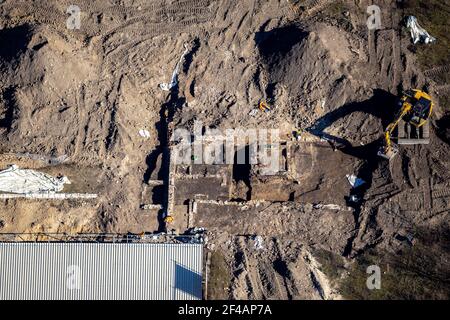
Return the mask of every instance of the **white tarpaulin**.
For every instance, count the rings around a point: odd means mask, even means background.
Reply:
[[[44,173],[28,169],[20,169],[14,165],[0,172],[0,192],[3,192],[19,194],[44,193],[52,193],[62,191],[64,187],[64,184],[70,184],[70,182],[65,176],[56,178]]]
[[[185,50],[182,55],[179,61],[176,66],[175,70],[174,70],[172,75],[171,82],[169,83],[163,83],[159,85],[160,89],[164,90],[165,91],[169,91],[178,84],[178,75],[180,66],[185,56],[188,52],[189,49],[187,45],[185,43]]]
[[[427,31],[420,26],[418,22],[416,17],[410,15],[407,19],[407,26],[410,30],[412,39],[415,45],[419,41],[427,44],[435,41],[436,39],[430,35]]]

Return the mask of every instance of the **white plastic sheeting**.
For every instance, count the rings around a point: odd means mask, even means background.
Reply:
[[[412,39],[414,43],[415,44],[419,42],[421,42],[427,44],[435,41],[436,39],[430,35],[427,31],[420,26],[418,22],[416,17],[410,15],[407,19],[407,26],[410,30]]]
[[[254,248],[257,250],[263,250],[264,248],[263,243],[264,241],[262,237],[258,235],[259,236],[255,236],[254,241]]]
[[[359,178],[354,175],[346,175],[347,178],[349,182],[353,188],[357,188],[362,185],[365,184],[365,181]]]
[[[185,50],[182,55],[176,66],[175,70],[174,70],[172,75],[171,82],[169,83],[163,83],[159,85],[160,89],[164,90],[165,91],[169,91],[178,84],[178,75],[180,66],[182,63],[186,54],[188,53],[189,49],[187,45],[187,44],[184,45],[185,49]]]
[[[64,187],[64,184],[71,184],[67,177],[60,177],[56,178],[44,173],[28,169],[19,169],[17,165],[13,165],[7,169],[0,172],[0,192],[4,192],[18,194],[29,194],[52,193],[62,191]]]

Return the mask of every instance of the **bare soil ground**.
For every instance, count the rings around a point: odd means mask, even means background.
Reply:
[[[178,219],[174,228],[182,232],[189,226],[205,226],[209,231],[209,250],[214,254],[211,276],[210,298],[255,299],[340,299],[339,286],[331,277],[318,253],[322,250],[342,257],[344,270],[369,249],[398,252],[399,235],[413,234],[418,227],[432,229],[447,224],[450,210],[449,173],[450,136],[445,74],[449,69],[444,65],[421,66],[411,47],[410,37],[401,22],[405,12],[395,1],[378,1],[382,11],[382,29],[370,32],[366,27],[368,1],[154,0],[95,0],[59,1],[5,0],[0,6],[0,170],[11,164],[68,176],[73,182],[68,191],[97,193],[99,198],[87,201],[59,201],[5,200],[0,207],[0,232],[152,232],[162,228],[159,210],[142,210],[142,204],[165,204],[159,187],[151,186],[152,181],[165,181],[169,168],[166,154],[168,126],[192,129],[193,121],[202,121],[204,126],[224,130],[230,128],[278,128],[285,134],[300,129],[317,139],[302,140],[293,146],[292,159],[297,176],[278,181],[251,176],[247,185],[231,185],[232,190],[211,178],[196,183],[180,179],[175,199]],[[429,145],[402,147],[395,161],[390,164],[376,156],[385,129],[396,113],[396,96],[408,88],[426,89],[435,101]],[[184,201],[195,198],[195,194],[210,194],[209,199],[224,201],[233,191],[235,195],[249,194],[249,201],[226,206],[204,203],[199,205],[194,220],[189,220]],[[170,81],[171,74],[184,49],[188,43],[188,53],[181,67],[178,87],[170,93],[160,90],[158,84]],[[67,8],[74,3],[81,8],[81,30],[71,30],[66,27]],[[363,187],[352,191],[345,174],[355,174],[367,182]],[[251,113],[265,99],[272,107],[272,111]],[[150,138],[139,135],[140,129],[149,130]],[[356,204],[348,201],[353,194],[360,199]],[[256,236],[262,236],[262,246],[255,242]]]

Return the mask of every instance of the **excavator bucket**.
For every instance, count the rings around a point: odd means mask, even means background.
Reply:
[[[399,151],[397,146],[393,145],[392,146],[388,148],[384,147],[380,148],[377,155],[388,160],[392,160],[398,153]]]

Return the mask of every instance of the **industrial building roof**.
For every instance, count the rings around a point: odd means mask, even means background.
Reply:
[[[202,298],[202,264],[203,246],[199,244],[160,244],[138,243],[0,243],[0,300],[166,300],[189,300]]]

